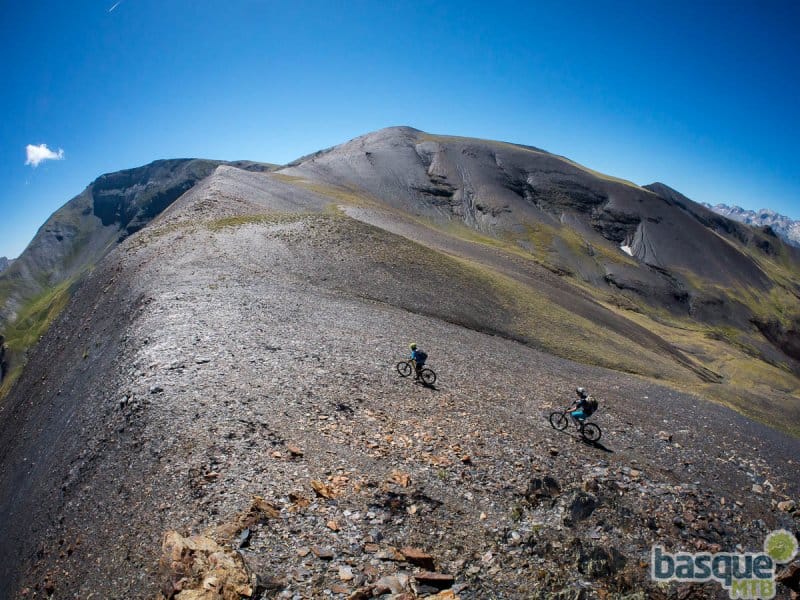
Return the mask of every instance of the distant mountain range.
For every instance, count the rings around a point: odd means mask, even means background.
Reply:
[[[769,209],[762,209],[755,211],[744,209],[738,206],[729,206],[725,204],[718,204],[714,206],[704,203],[706,207],[723,216],[750,225],[763,227],[768,226],[772,228],[775,233],[792,245],[800,247],[800,222]]]
[[[11,260],[5,257],[0,257],[0,272],[2,272],[8,268],[13,261],[13,259]]]

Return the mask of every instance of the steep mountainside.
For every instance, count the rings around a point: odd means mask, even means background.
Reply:
[[[560,157],[533,148],[495,142],[431,135],[409,128],[392,128],[359,137],[343,145],[302,158],[276,175],[295,185],[333,196],[349,206],[348,214],[476,262],[522,283],[528,294],[519,306],[560,305],[579,319],[530,315],[530,326],[520,336],[532,344],[567,357],[675,381],[700,382],[703,392],[760,418],[773,421],[769,404],[780,414],[787,408],[796,415],[800,352],[795,344],[800,326],[800,252],[774,237],[719,216],[659,183],[647,189],[594,172]],[[658,352],[695,373],[687,380],[670,372],[660,361],[636,360],[642,346]],[[616,345],[595,337],[597,333],[580,318],[622,337]],[[547,279],[542,268],[559,276]],[[501,265],[488,254],[502,255]],[[730,383],[733,391],[716,383]]]
[[[158,160],[148,165],[101,176],[49,218],[19,258],[0,274],[0,332],[4,332],[9,348],[6,370],[16,375],[23,364],[25,351],[35,342],[67,300],[71,287],[111,249],[122,240],[143,227],[181,195],[211,173],[221,162],[195,159]],[[234,163],[247,169],[264,170],[270,166],[249,162]],[[0,391],[9,387],[7,383]]]
[[[783,239],[795,246],[800,246],[800,221],[796,221],[769,209],[762,209],[758,211],[747,210],[737,206],[729,206],[725,204],[710,205],[704,203],[704,206],[717,213],[733,220],[757,227],[769,227]]]
[[[99,203],[99,235],[116,226],[115,240],[62,296],[63,308],[39,308],[51,321],[0,409],[0,597],[41,598],[294,598],[426,597],[448,587],[442,598],[725,598],[720,586],[653,586],[648,577],[649,548],[657,542],[673,550],[757,550],[773,528],[800,531],[797,468],[800,397],[797,373],[798,255],[778,238],[723,218],[658,183],[648,189],[601,175],[535,148],[426,134],[409,128],[390,128],[296,161],[283,169],[258,171],[221,163],[158,213],[137,220],[136,195],[122,191]],[[562,434],[549,426],[547,415],[570,402],[576,385],[585,385],[600,401],[601,443],[583,444],[573,428]],[[394,369],[411,340],[424,346],[439,377],[432,389],[400,377]]]

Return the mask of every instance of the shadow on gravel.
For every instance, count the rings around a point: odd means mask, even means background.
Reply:
[[[439,391],[435,384],[431,385],[426,384],[420,381],[415,381],[415,384],[431,390],[434,391]]]
[[[353,415],[355,411],[352,407],[345,403],[340,402],[340,403],[335,404],[335,411],[342,412],[349,415]]]
[[[579,437],[578,439],[584,444],[607,453],[612,453],[615,452],[598,441],[594,442],[584,439],[586,438]]]
[[[608,453],[614,453],[614,450],[607,447],[599,441],[593,442],[586,439],[580,435],[575,435],[570,431],[553,429],[557,432],[568,436],[572,438],[572,439],[585,445],[602,451]]]

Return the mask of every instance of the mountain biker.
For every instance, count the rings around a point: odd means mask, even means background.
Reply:
[[[411,343],[409,347],[411,351],[409,358],[414,361],[415,371],[415,380],[419,380],[421,372],[427,359],[427,355],[425,352],[418,348],[416,343]]]
[[[573,403],[569,409],[570,415],[579,427],[581,427],[584,421],[594,413],[597,407],[597,402],[588,393],[583,387],[578,387],[575,391],[578,397]]]

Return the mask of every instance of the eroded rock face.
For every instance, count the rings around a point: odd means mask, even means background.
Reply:
[[[755,319],[754,323],[765,337],[784,352],[788,356],[796,360],[800,361],[800,318],[789,325],[783,324],[777,320],[762,321]]]
[[[198,535],[185,537],[174,531],[169,531],[164,536],[162,544],[162,555],[160,566],[164,583],[159,597],[163,600],[238,600],[251,597],[253,593],[250,576],[240,555],[229,548],[223,547],[209,537]]]
[[[154,162],[144,167],[121,171],[101,176],[90,185],[92,200],[92,211],[104,226],[116,225],[124,235],[138,231],[199,181],[210,174],[219,163],[215,161],[188,160],[166,160]]]
[[[557,480],[551,476],[547,475],[543,477],[536,477],[531,480],[528,486],[525,496],[527,501],[534,506],[545,500],[551,500],[555,498],[561,493],[561,489]]]

